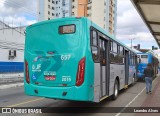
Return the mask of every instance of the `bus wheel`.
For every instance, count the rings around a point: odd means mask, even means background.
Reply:
[[[119,86],[118,88],[118,82],[119,81],[115,80],[114,87],[114,91],[112,97],[113,101],[114,100],[118,97]]]

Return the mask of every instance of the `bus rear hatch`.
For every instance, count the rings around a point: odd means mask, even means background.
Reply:
[[[72,86],[76,84],[76,79],[79,61],[81,60],[83,56],[83,52],[79,51],[83,49],[79,46],[81,46],[80,37],[80,27],[80,22],[78,21],[74,21],[74,24],[70,22],[66,22],[63,24],[64,22],[54,22],[46,24],[31,27],[28,31],[29,35],[27,35],[26,48],[27,60],[29,68],[30,82],[32,84],[38,85],[41,86]]]

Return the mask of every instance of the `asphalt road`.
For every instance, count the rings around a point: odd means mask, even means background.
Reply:
[[[24,91],[23,86],[14,88],[4,89],[0,90],[0,107],[49,107],[45,109],[47,110],[45,111],[51,111],[53,110],[52,107],[82,107],[96,107],[97,108],[96,111],[95,110],[95,108],[94,108],[94,112],[98,113],[96,113],[90,113],[86,115],[96,115],[104,115],[106,116],[106,114],[101,112],[101,107],[120,107],[124,108],[127,107],[140,107],[144,100],[146,95],[144,90],[145,84],[144,82],[137,82],[134,86],[130,86],[128,89],[124,90],[121,91],[118,97],[119,98],[114,101],[113,101],[109,98],[108,98],[100,103],[96,104],[98,103],[79,102],[73,101],[58,100],[43,98],[39,97],[27,96],[24,94]],[[119,113],[109,113],[109,115],[114,116],[118,116],[122,115],[123,116],[123,114]],[[131,115],[135,115],[133,114],[128,114]],[[108,109],[109,111],[110,110],[112,109]],[[80,112],[79,115],[81,115]],[[30,115],[32,115],[31,113]]]

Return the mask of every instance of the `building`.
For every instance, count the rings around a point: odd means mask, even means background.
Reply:
[[[116,8],[117,4],[117,0],[72,0],[72,16],[82,17],[83,16],[87,17],[95,23],[104,29],[111,34],[114,35],[116,34],[116,27],[117,23],[116,25],[117,19],[117,6]]]
[[[68,17],[72,16],[73,17],[83,17],[83,16],[87,17],[95,23],[104,29],[112,35],[114,35],[116,34],[117,10],[117,0],[39,0],[38,16],[38,21],[48,20],[56,18]]]
[[[25,27],[22,27],[12,28],[8,25],[1,21],[0,22],[0,74],[3,73],[22,73],[24,69],[24,47],[25,35],[24,33]]]
[[[71,16],[71,0],[39,0],[38,3],[38,21],[48,20],[56,18],[67,17]]]

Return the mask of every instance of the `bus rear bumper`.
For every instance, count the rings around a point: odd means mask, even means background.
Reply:
[[[31,84],[24,84],[24,88],[25,92],[26,95],[35,96],[50,98],[57,99],[73,100],[80,101],[93,101],[93,88],[91,89],[90,90],[88,86],[84,86],[76,87],[78,86],[66,87],[53,87],[39,86]]]

